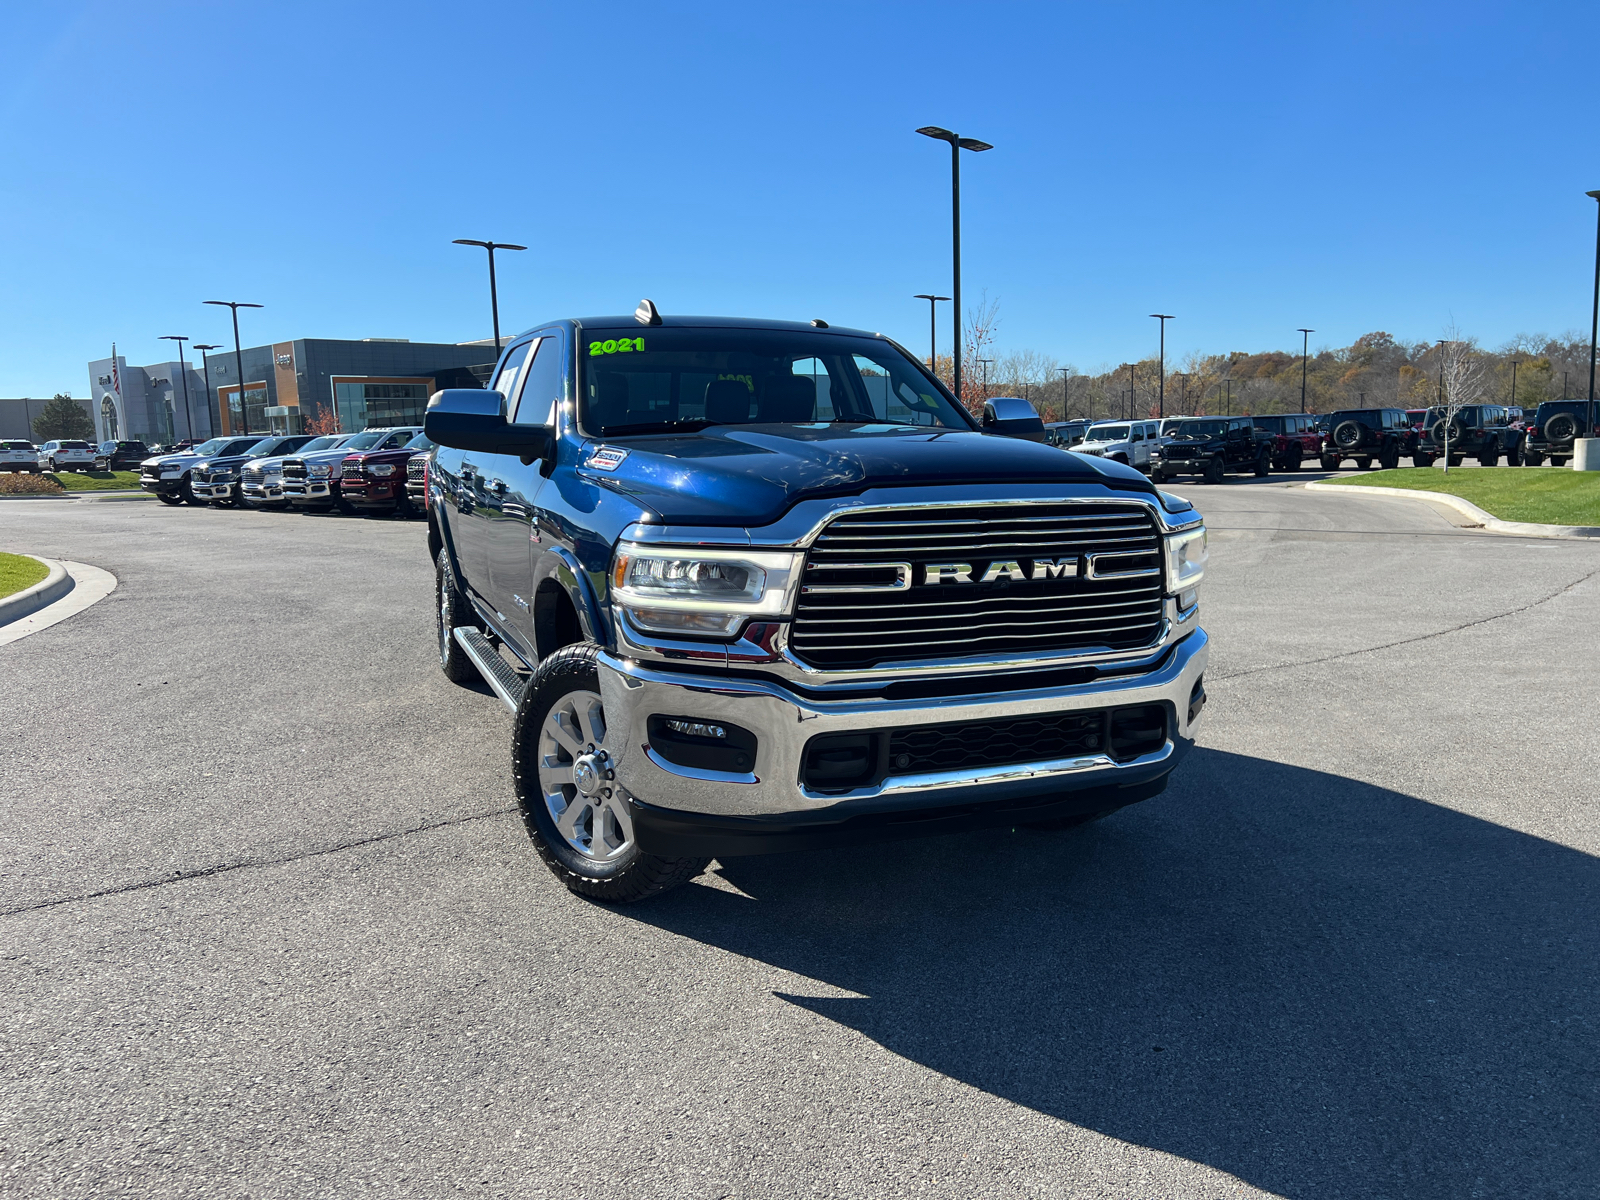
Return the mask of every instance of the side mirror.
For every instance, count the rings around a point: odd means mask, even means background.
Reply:
[[[985,431],[1037,442],[1044,442],[1046,437],[1043,420],[1029,401],[1018,397],[996,397],[986,401],[981,424]]]
[[[430,398],[424,419],[424,432],[428,438],[439,445],[457,449],[519,456],[530,462],[535,458],[548,459],[554,452],[554,431],[544,426],[514,426],[507,423],[505,417],[505,399],[499,392],[480,389],[447,389],[436,393]]]

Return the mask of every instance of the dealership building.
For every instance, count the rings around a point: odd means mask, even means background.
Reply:
[[[248,432],[303,432],[313,423],[347,432],[373,426],[420,424],[429,395],[446,387],[482,387],[491,375],[495,357],[493,342],[423,343],[397,339],[301,339],[242,350],[243,389],[233,351],[215,351],[189,366],[189,405],[186,413],[177,363],[131,368],[121,357],[89,363],[98,438],[134,438],[154,443]]]

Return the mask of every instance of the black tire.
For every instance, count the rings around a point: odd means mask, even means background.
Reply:
[[[1420,468],[1430,468],[1435,460],[1434,456],[1418,450],[1411,455],[1412,461],[1414,466]]]
[[[1320,465],[1324,471],[1337,471],[1340,469],[1341,461],[1338,457],[1326,454],[1322,454],[1320,461]]]
[[[1150,475],[1152,483],[1159,485],[1164,484],[1167,480],[1167,476],[1164,470],[1160,467],[1152,467]]]
[[[1494,467],[1498,465],[1500,457],[1499,447],[1496,443],[1488,442],[1481,451],[1477,459],[1482,467]]]
[[[1566,466],[1568,462],[1568,456],[1551,455],[1550,462],[1553,467],[1561,468]]]
[[[1362,456],[1355,459],[1357,468],[1361,470],[1370,470],[1372,463],[1372,458],[1369,456]]]
[[[360,514],[358,507],[343,497],[341,491],[330,488],[333,498],[332,507],[344,516],[355,516]]]
[[[200,507],[206,506],[208,502],[198,497],[193,493],[189,477],[186,473],[180,481],[178,494],[183,502],[190,505]]]
[[[1400,456],[1399,447],[1391,446],[1379,455],[1379,463],[1385,470],[1393,470],[1398,468]]]
[[[1506,449],[1506,466],[1517,467],[1522,466],[1523,456],[1523,447],[1521,442],[1515,441]]]
[[[573,845],[559,830],[539,778],[540,739],[547,717],[560,701],[576,692],[600,694],[597,663],[598,647],[590,642],[563,647],[544,659],[524,693],[516,715],[512,754],[515,787],[525,826],[542,860],[557,878],[573,893],[610,905],[635,902],[661,894],[698,876],[710,862],[710,858],[668,858],[641,852],[636,844],[626,843],[614,856],[602,861]]]
[[[1523,465],[1533,467],[1537,467],[1542,465],[1544,461],[1544,456],[1537,452],[1529,449],[1524,451],[1523,456]]]
[[[1352,419],[1340,422],[1331,432],[1331,439],[1334,445],[1346,450],[1352,449],[1360,445],[1363,434],[1363,428],[1360,423]]]
[[[1260,455],[1257,460],[1254,467],[1254,473],[1256,477],[1268,477],[1271,467],[1269,452],[1264,450]]]
[[[1458,467],[1462,464],[1463,456],[1458,454],[1452,454],[1447,456],[1447,462],[1450,467]]]
[[[449,563],[448,550],[441,549],[436,560],[436,614],[437,650],[441,668],[446,677],[456,684],[470,685],[481,681],[480,673],[453,636],[456,628],[482,628],[475,612],[455,582]]]
[[[1544,430],[1544,435],[1547,440],[1554,441],[1567,441],[1575,438],[1578,431],[1578,423],[1576,417],[1569,413],[1559,413],[1547,420]]]
[[[1296,445],[1285,458],[1282,469],[1287,472],[1294,472],[1301,469],[1303,458],[1303,451]]]
[[[392,515],[404,520],[410,520],[421,515],[408,495],[402,493],[396,500]]]
[[[1207,463],[1203,477],[1204,482],[1211,484],[1223,483],[1225,474],[1224,465],[1220,457],[1212,457]]]
[[[185,502],[181,496],[162,492],[156,494],[159,501],[172,506],[180,506]]]

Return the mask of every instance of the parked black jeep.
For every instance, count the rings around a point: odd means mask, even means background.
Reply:
[[[1250,417],[1198,418],[1178,422],[1168,440],[1152,449],[1150,478],[1157,485],[1176,475],[1198,474],[1208,483],[1221,482],[1226,473],[1248,471],[1259,477],[1268,475],[1271,467],[1272,449],[1270,436],[1256,430]]]
[[[1339,410],[1319,419],[1319,424],[1325,424],[1327,432],[1323,440],[1320,458],[1323,470],[1337,471],[1346,458],[1354,459],[1358,469],[1369,469],[1375,459],[1385,469],[1397,469],[1402,454],[1410,454],[1418,466],[1430,464],[1417,459],[1417,438],[1408,421],[1404,410],[1397,408]]]
[[[1476,457],[1482,466],[1497,466],[1503,454],[1508,466],[1520,466],[1523,460],[1523,432],[1511,426],[1513,411],[1520,418],[1520,411],[1496,405],[1478,404],[1463,406],[1447,419],[1447,408],[1437,406],[1429,409],[1424,420],[1420,449],[1428,462],[1417,461],[1418,466],[1428,465],[1447,453],[1449,466],[1459,466],[1466,456]]]
[[[1548,401],[1540,404],[1527,427],[1523,459],[1528,466],[1540,466],[1548,456],[1551,466],[1565,467],[1573,454],[1573,443],[1589,420],[1588,401]],[[1597,420],[1590,436],[1600,436],[1600,420]],[[1600,419],[1600,403],[1595,408],[1596,416]]]

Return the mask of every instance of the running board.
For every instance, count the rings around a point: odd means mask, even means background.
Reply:
[[[528,681],[504,659],[494,645],[477,628],[457,627],[453,632],[456,641],[500,700],[515,714]]]

